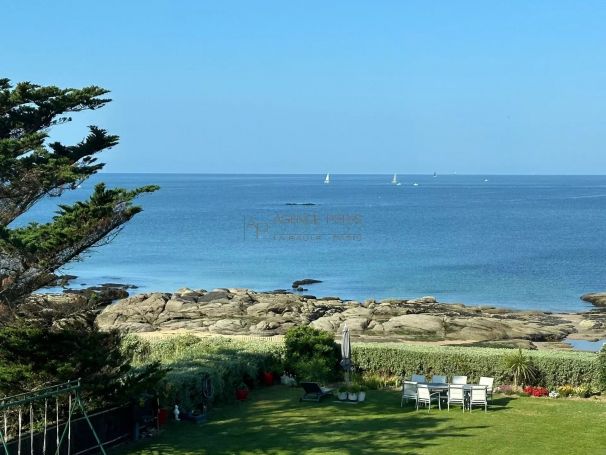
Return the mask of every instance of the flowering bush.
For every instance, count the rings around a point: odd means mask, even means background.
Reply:
[[[568,384],[567,384],[557,388],[557,390],[561,396],[566,397],[567,397],[574,394],[575,393],[575,389],[572,385]]]
[[[538,387],[526,386],[523,388],[523,392],[528,395],[536,397],[541,397],[548,396],[549,394],[549,390],[543,387]]]
[[[592,395],[592,391],[590,387],[585,385],[580,385],[582,386],[575,387],[574,390],[574,394],[582,398],[587,398],[591,396]]]
[[[497,391],[506,395],[512,395],[514,392],[513,386],[505,384],[498,387],[497,386]]]
[[[549,392],[549,397],[552,398],[557,398],[559,397],[559,393],[556,391],[554,390]]]

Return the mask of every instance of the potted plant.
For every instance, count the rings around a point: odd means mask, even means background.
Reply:
[[[277,380],[279,376],[279,372],[281,368],[280,362],[272,357],[264,362],[263,368],[261,374],[261,381],[264,385],[269,386],[273,385]]]
[[[243,382],[241,382],[237,388],[235,393],[236,395],[236,399],[240,401],[246,400],[249,394],[249,389],[247,385]]]
[[[357,401],[358,399],[358,393],[360,389],[358,385],[351,385],[348,390],[348,400],[353,401]]]
[[[342,401],[343,401],[347,400],[348,396],[348,390],[347,386],[341,386],[338,390],[338,399]]]
[[[359,385],[360,389],[358,393],[358,402],[363,402],[365,399],[366,395],[366,391],[364,386],[360,386]]]
[[[273,372],[269,371],[263,371],[261,377],[262,382],[264,385],[269,386],[273,385],[274,381],[274,377]]]

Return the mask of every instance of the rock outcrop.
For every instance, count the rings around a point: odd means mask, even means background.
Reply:
[[[125,331],[136,332],[181,329],[215,334],[269,336],[283,334],[291,326],[308,325],[339,334],[346,323],[354,337],[368,341],[403,340],[436,341],[447,342],[457,340],[480,342],[506,340],[559,341],[580,330],[606,330],[606,321],[595,315],[586,318],[578,315],[573,321],[564,316],[540,312],[520,312],[490,307],[470,307],[460,304],[439,304],[433,296],[404,300],[393,299],[380,301],[368,300],[364,302],[344,301],[335,297],[319,298],[283,292],[273,293],[256,292],[248,289],[216,289],[211,291],[182,289],[174,293],[157,293],[141,294],[120,300],[104,308],[97,318],[98,325],[104,329],[118,328]]]
[[[591,293],[585,294],[581,296],[581,299],[599,307],[606,307],[606,292],[600,292],[596,293]]]

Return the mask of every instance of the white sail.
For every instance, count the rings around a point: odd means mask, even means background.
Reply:
[[[397,174],[394,174],[392,179],[391,184],[396,185],[398,184],[397,178]]]
[[[329,184],[330,182],[330,175],[331,174],[327,173],[324,181],[324,184]]]

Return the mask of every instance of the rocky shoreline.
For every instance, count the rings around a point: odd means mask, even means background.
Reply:
[[[185,331],[203,334],[270,336],[284,334],[289,327],[307,325],[333,332],[337,337],[346,323],[355,339],[367,341],[409,341],[432,342],[443,344],[462,343],[477,345],[534,347],[542,343],[560,343],[565,339],[599,340],[606,337],[606,312],[598,311],[556,314],[536,311],[517,311],[487,306],[467,306],[462,304],[440,303],[432,296],[409,299],[367,300],[363,302],[345,301],[335,297],[316,298],[310,295],[302,295],[282,290],[271,292],[258,292],[248,289],[222,288],[209,291],[203,290],[181,289],[173,293],[144,293],[121,299],[103,308],[95,319],[101,329],[117,329],[127,332]]]

